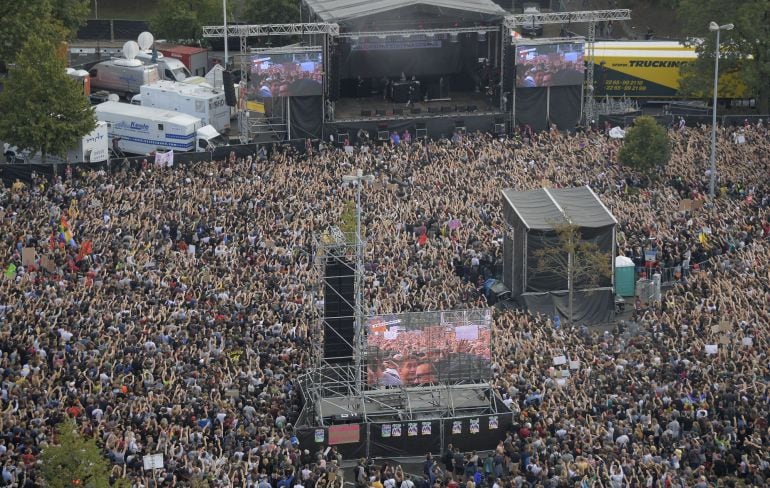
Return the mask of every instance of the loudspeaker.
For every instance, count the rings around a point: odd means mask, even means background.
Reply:
[[[475,105],[469,105],[467,110],[470,112],[473,112],[477,110],[479,108]]]
[[[382,109],[377,109],[376,111],[376,115],[379,116],[384,116],[386,115],[386,111]]]
[[[505,133],[505,123],[495,123],[494,126],[494,133],[498,135],[501,135]]]
[[[349,139],[349,133],[338,133],[337,136],[337,142],[341,144],[343,144],[347,138],[348,141]]]
[[[335,256],[327,258],[325,270],[324,303],[324,341],[323,354],[326,361],[339,363],[352,361],[355,332],[355,290],[355,284],[354,265],[347,259]]]
[[[388,141],[389,139],[389,131],[387,130],[378,130],[377,135],[378,133],[378,140],[381,141]]]
[[[223,81],[226,104],[231,107],[237,106],[237,103],[234,88],[233,78],[231,72],[227,71],[223,71],[222,75],[223,77]]]
[[[372,115],[372,112],[369,110],[361,110],[361,116],[366,117],[368,117]]]

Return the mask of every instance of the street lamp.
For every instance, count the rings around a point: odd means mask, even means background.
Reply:
[[[363,246],[361,234],[361,187],[364,182],[372,182],[376,178],[370,174],[364,175],[362,170],[358,169],[354,175],[344,175],[341,180],[345,183],[356,184],[356,254],[355,291],[355,345],[357,352],[355,355],[355,380],[358,391],[361,391],[362,385],[362,358],[361,358],[363,342]]]
[[[709,25],[709,30],[716,33],[715,61],[713,99],[712,114],[711,154],[710,159],[711,164],[709,189],[710,197],[713,201],[715,194],[716,158],[716,135],[717,113],[718,83],[719,58],[720,46],[720,32],[724,30],[728,31],[734,29],[734,24],[731,23],[720,25],[712,20]]]
[[[224,69],[227,70],[228,64],[228,38],[227,15],[227,0],[223,0],[223,14],[224,36]]]

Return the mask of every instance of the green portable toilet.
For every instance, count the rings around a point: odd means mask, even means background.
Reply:
[[[623,297],[633,297],[635,294],[635,269],[634,262],[629,258],[625,256],[617,256],[615,259],[615,286],[616,294]]]

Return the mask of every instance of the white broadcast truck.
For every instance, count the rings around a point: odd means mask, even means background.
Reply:
[[[181,82],[192,76],[189,70],[180,59],[169,57],[165,57],[162,53],[158,52],[153,56],[152,51],[142,51],[137,54],[136,59],[149,66],[157,66],[158,75],[160,80],[168,80]]]
[[[133,97],[131,103],[135,105],[171,110],[201,118],[204,124],[212,125],[218,132],[223,133],[230,130],[231,114],[230,108],[226,103],[225,95],[222,89],[215,89],[208,86],[161,80],[141,87],[140,94]]]
[[[28,151],[21,150],[10,144],[3,144],[3,153],[7,162],[32,163],[46,163],[50,164],[55,163],[94,163],[106,161],[109,156],[109,149],[107,124],[98,120],[96,128],[78,141],[77,145],[68,150],[64,158],[52,155],[46,155],[46,160],[42,162],[42,156],[40,153],[32,154]]]
[[[118,149],[125,153],[144,155],[160,151],[173,150],[183,152],[195,151],[199,152],[210,151],[226,142],[213,126],[205,124],[198,117],[173,111],[109,101],[95,106],[95,114],[98,120],[106,122],[113,149]]]

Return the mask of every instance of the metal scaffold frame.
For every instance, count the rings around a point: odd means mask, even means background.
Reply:
[[[536,13],[519,14],[506,16],[503,25],[509,29],[514,29],[518,26],[526,23],[547,24],[588,23],[588,34],[586,40],[587,55],[585,59],[587,70],[584,86],[584,93],[585,101],[583,111],[583,119],[587,125],[595,120],[596,109],[594,97],[594,72],[595,40],[596,22],[631,20],[631,9],[611,9],[609,10],[577,11],[571,12]]]
[[[227,25],[227,37],[252,37],[282,35],[291,35],[324,34],[335,36],[339,35],[339,25],[335,23],[293,23],[287,24]],[[221,25],[202,26],[203,37],[214,38],[221,38],[225,37],[225,26]]]

